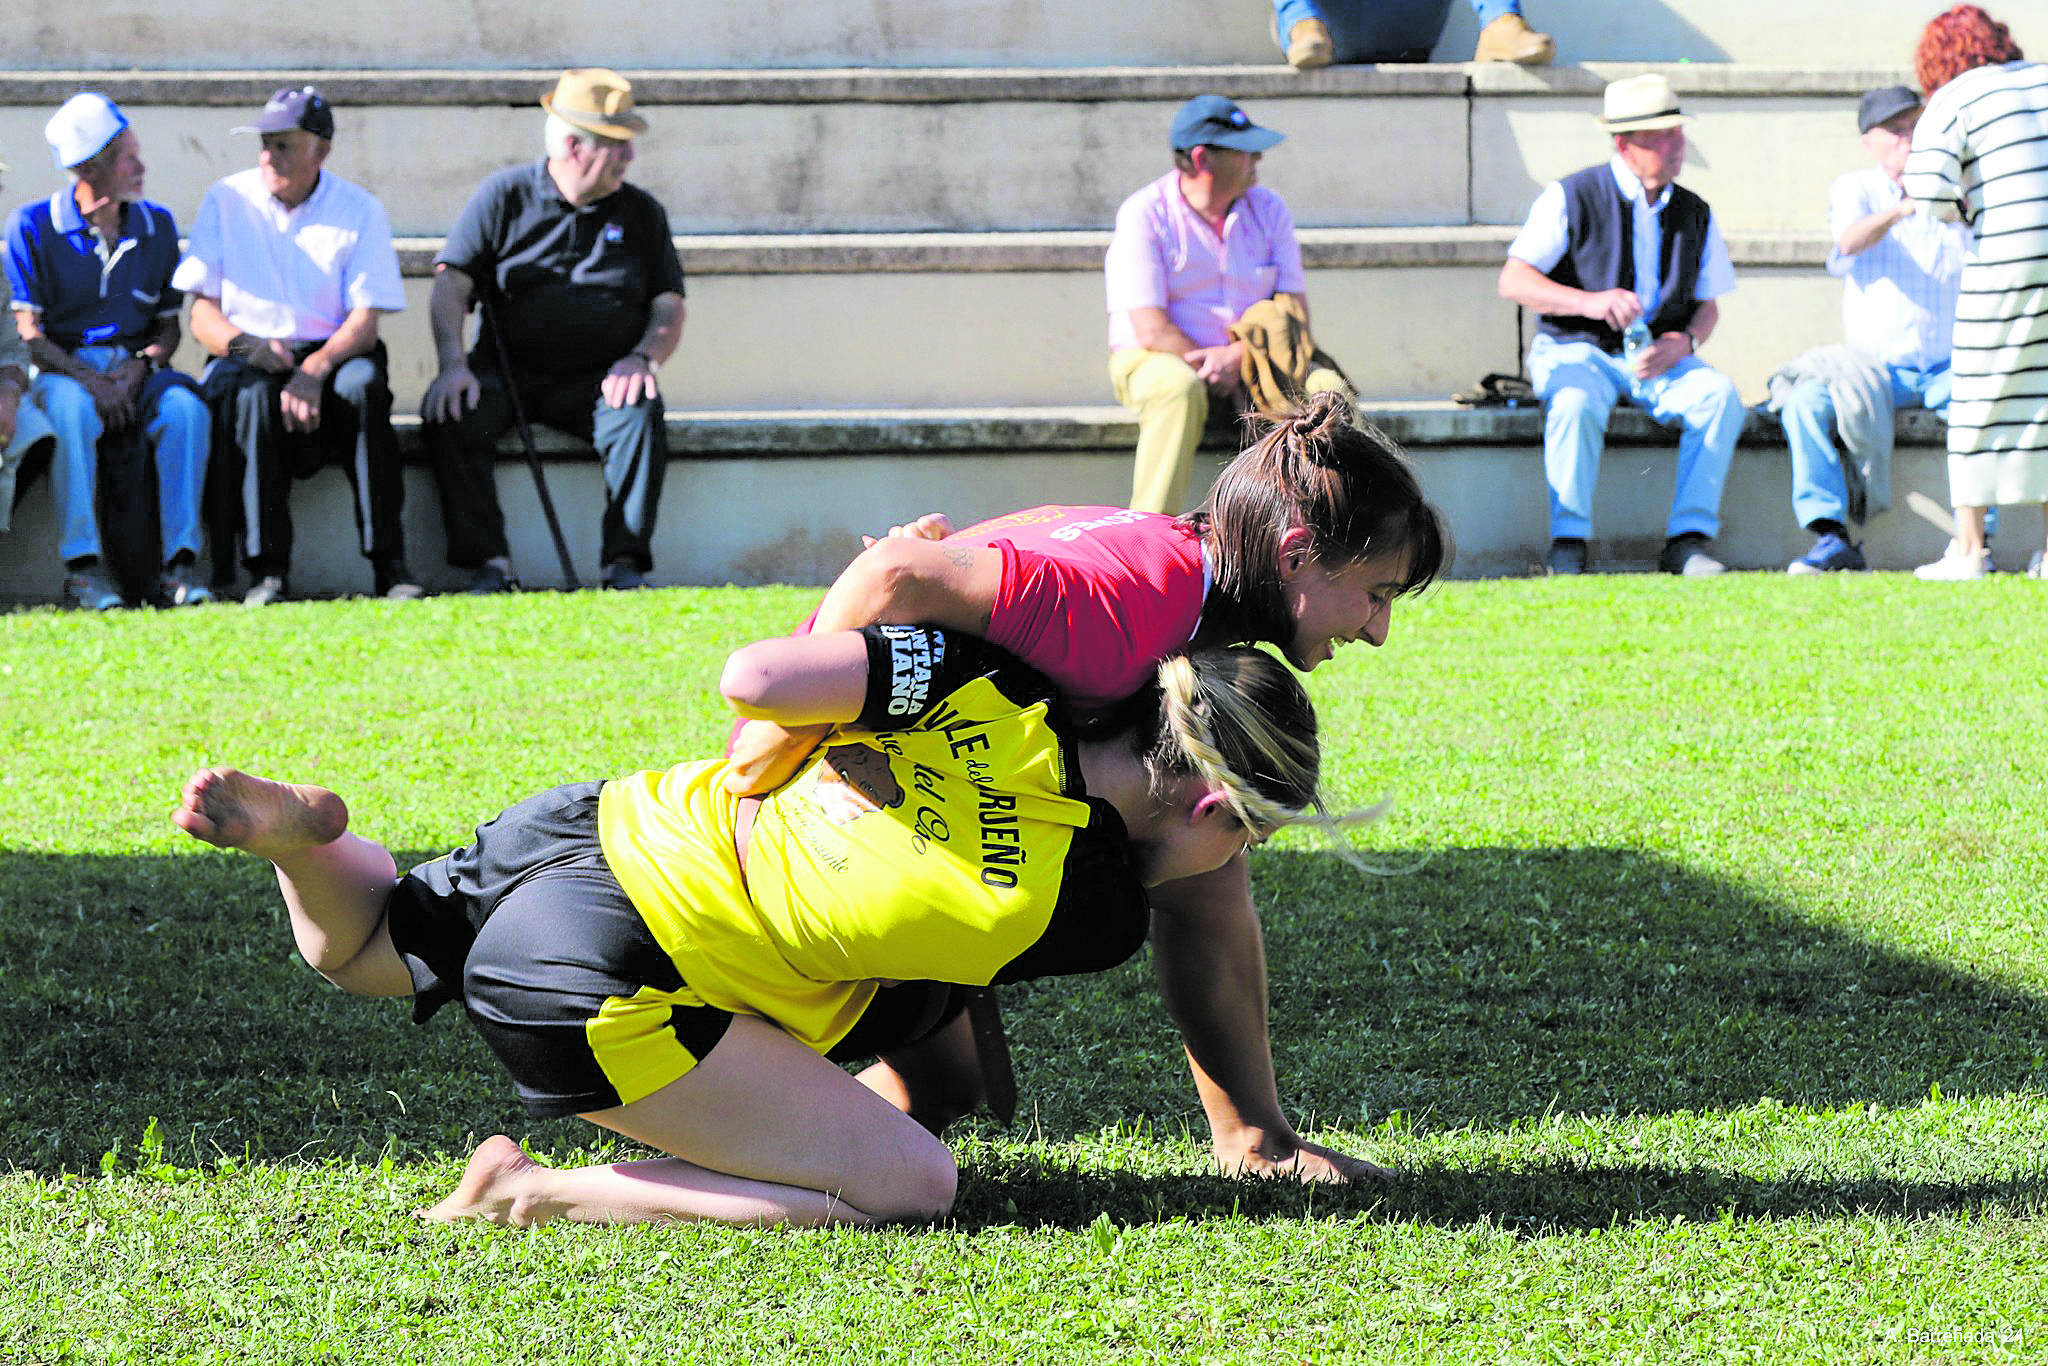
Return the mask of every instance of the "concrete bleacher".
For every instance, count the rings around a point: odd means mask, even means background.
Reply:
[[[595,0],[573,24],[541,23],[511,4],[426,8],[369,0],[335,33],[317,12],[250,11],[209,0],[85,7],[29,0],[0,31],[0,151],[10,162],[5,203],[61,187],[42,152],[41,123],[66,94],[90,85],[124,102],[143,137],[151,194],[188,222],[207,183],[251,161],[251,141],[227,135],[279,83],[317,80],[338,106],[334,169],[379,191],[400,235],[410,308],[385,324],[400,412],[412,412],[433,371],[424,315],[433,251],[478,178],[539,151],[538,95],[562,64],[605,62],[629,71],[651,124],[634,175],[669,207],[689,279],[689,329],[663,376],[676,455],[663,505],[659,576],[669,582],[825,578],[857,542],[857,533],[938,505],[966,518],[1044,499],[1117,502],[1126,494],[1131,422],[1107,397],[1099,262],[1117,201],[1165,169],[1164,130],[1182,98],[1219,89],[1289,136],[1262,169],[1300,221],[1319,338],[1345,363],[1373,415],[1406,439],[1457,521],[1461,573],[1519,572],[1541,556],[1543,494],[1534,414],[1450,412],[1442,399],[1489,370],[1514,371],[1526,329],[1493,292],[1501,254],[1541,182],[1605,155],[1593,117],[1605,81],[1658,64],[1695,117],[1685,181],[1716,204],[1742,279],[1707,354],[1754,402],[1780,359],[1839,336],[1838,289],[1822,272],[1826,184],[1861,161],[1851,110],[1863,88],[1905,79],[1925,0],[1769,5],[1760,0],[1529,4],[1533,18],[1559,38],[1558,67],[1470,66],[1471,14],[1456,3],[1433,65],[1339,67],[1302,75],[1276,65],[1260,0],[1112,7],[1072,0],[811,0],[794,7],[651,7],[642,0]],[[1758,425],[1731,479],[1722,544],[1734,564],[1778,568],[1798,550],[1782,447]],[[1669,481],[1671,439],[1622,423],[1602,491],[1602,532],[1654,539]],[[294,587],[314,593],[360,589],[338,472],[299,491],[311,508]],[[0,600],[46,600],[56,588],[44,485],[31,490],[0,548]],[[548,451],[571,542],[594,557],[598,484],[586,457],[558,440]],[[508,461],[501,474],[523,574],[546,583],[554,565],[524,471]],[[1938,550],[1943,533],[1903,507],[1870,529],[1874,563],[1909,565]],[[407,517],[415,569],[446,587],[431,483],[418,468]],[[1903,427],[1900,487],[1943,501],[1938,436]],[[2021,42],[2048,47],[2048,19],[2006,14]],[[1610,557],[1648,560],[1617,539]]]

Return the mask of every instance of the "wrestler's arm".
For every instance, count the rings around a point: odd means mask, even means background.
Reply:
[[[1269,1032],[1269,993],[1262,929],[1251,895],[1246,862],[1241,856],[1220,869],[1153,889],[1152,945],[1155,974],[1168,1009],[1179,1028],[1199,1096],[1211,1128],[1215,1160],[1226,1173],[1338,1182],[1388,1174],[1381,1167],[1301,1138],[1287,1117],[1279,1096]]]
[[[740,648],[727,661],[720,679],[720,691],[736,714],[752,720],[823,729],[856,719],[866,698],[869,675],[869,658],[865,638],[855,630],[768,639]]]
[[[877,623],[922,623],[985,637],[1001,582],[1002,556],[998,549],[892,536],[876,543],[855,559],[828,592],[813,621],[812,634],[851,631]],[[737,795],[761,795],[785,782],[824,736],[823,726],[802,727],[798,719],[782,716],[759,718],[743,710],[750,721],[733,740],[726,787]]]

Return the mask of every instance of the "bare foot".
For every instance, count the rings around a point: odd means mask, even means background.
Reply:
[[[330,843],[345,833],[348,823],[347,807],[338,795],[322,787],[290,784],[258,778],[231,768],[216,767],[197,772],[183,787],[181,806],[171,814],[172,822],[191,836],[218,847],[237,849],[271,859],[301,848]]]
[[[415,1212],[418,1218],[445,1223],[466,1218],[479,1218],[496,1224],[526,1227],[544,1222],[547,1216],[538,1212],[531,1201],[521,1199],[526,1183],[519,1178],[540,1166],[525,1154],[519,1144],[504,1135],[496,1135],[484,1141],[472,1155],[455,1190],[436,1205]]]

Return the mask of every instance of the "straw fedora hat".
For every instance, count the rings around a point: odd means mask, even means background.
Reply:
[[[1682,112],[1667,79],[1661,74],[1647,73],[1609,83],[1605,88],[1601,126],[1609,133],[1644,131],[1674,127],[1688,121],[1688,116]]]
[[[634,111],[631,83],[613,70],[602,68],[566,69],[553,92],[540,96],[541,108],[581,130],[608,138],[628,139],[647,130],[646,120]]]

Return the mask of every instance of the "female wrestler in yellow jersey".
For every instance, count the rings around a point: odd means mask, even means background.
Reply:
[[[683,1219],[810,1224],[936,1217],[952,1204],[956,1164],[938,1138],[833,1061],[903,1045],[951,1023],[959,987],[1105,968],[1137,951],[1149,921],[1145,888],[1219,867],[1279,826],[1318,810],[1316,719],[1300,687],[1280,664],[1254,650],[1209,650],[1167,658],[1154,687],[1102,717],[1071,721],[1049,682],[993,645],[923,627],[883,626],[751,644],[728,660],[721,689],[741,716],[838,729],[796,779],[758,803],[728,794],[720,761],[556,789],[520,803],[478,829],[475,843],[400,876],[385,848],[348,831],[347,808],[334,792],[209,768],[188,781],[173,821],[196,838],[273,861],[300,953],[325,977],[355,994],[414,997],[417,1020],[456,1000],[507,1068],[532,1114],[577,1114],[672,1156],[575,1170],[540,1168],[502,1135],[478,1148],[457,1190],[426,1214],[517,1223]]]

